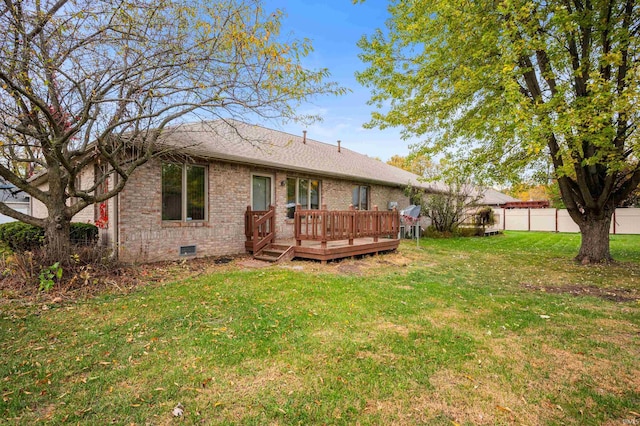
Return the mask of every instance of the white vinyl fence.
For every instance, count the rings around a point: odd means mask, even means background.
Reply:
[[[575,233],[579,232],[579,228],[571,218],[566,209],[554,209],[550,208],[542,209],[507,209],[495,208],[494,211],[496,222],[495,228],[503,230],[542,231]],[[611,226],[610,233],[615,234],[640,234],[640,208],[618,208],[614,213]]]

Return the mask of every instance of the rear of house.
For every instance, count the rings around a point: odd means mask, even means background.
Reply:
[[[245,214],[248,206],[253,210],[266,210],[273,205],[275,210],[274,228],[277,239],[294,239],[294,211],[297,205],[302,209],[348,210],[352,206],[358,210],[404,208],[410,203],[404,189],[409,185],[429,189],[417,176],[343,147],[316,141],[303,134],[298,136],[243,123],[217,121],[179,126],[165,136],[164,144],[175,148],[170,154],[152,160],[135,171],[120,194],[102,205],[87,207],[74,221],[96,222],[102,227],[101,240],[116,249],[120,260],[145,262],[177,259],[189,256],[218,256],[245,252]],[[80,177],[79,187],[90,187],[100,168],[96,165]],[[34,211],[43,207],[34,205]]]

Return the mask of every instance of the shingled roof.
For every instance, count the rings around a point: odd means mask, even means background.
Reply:
[[[195,157],[228,161],[238,163],[256,165],[321,176],[341,178],[379,184],[403,187],[410,185],[434,191],[444,190],[443,184],[421,182],[417,175],[390,165],[378,160],[337,145],[324,143],[301,135],[295,135],[233,120],[218,120],[214,121],[180,125],[167,132],[163,138],[164,144],[179,148],[184,152]]]
[[[484,195],[483,193],[482,203],[488,205],[493,205],[497,206],[509,202],[520,201],[515,198],[503,193],[490,188],[485,190]]]

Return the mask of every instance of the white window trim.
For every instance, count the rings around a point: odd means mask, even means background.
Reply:
[[[295,190],[296,206],[299,205],[299,190],[300,180],[313,181],[318,181],[318,210],[322,210],[323,183],[323,180],[319,178],[299,177],[295,176],[287,176],[287,181],[290,179],[294,179],[296,183],[295,186]],[[308,190],[308,202],[306,206],[301,206],[303,210],[311,209],[310,206],[311,201],[310,192],[310,187]],[[289,220],[293,220],[293,218],[286,217]],[[288,191],[287,196],[286,200],[288,200]]]
[[[363,187],[367,188],[367,202],[366,211],[370,210],[371,206],[371,185],[358,184],[354,186],[358,188],[358,204],[354,206],[356,209],[361,210],[360,205],[362,197],[362,193],[361,191]]]
[[[171,220],[161,219],[163,223],[204,223],[208,221],[209,217],[209,173],[208,165],[197,163],[177,163],[161,162],[161,168],[166,164],[171,164],[180,165],[182,170],[181,193],[181,219]],[[204,176],[205,180],[204,185],[204,219],[192,220],[187,220],[187,166],[203,167],[204,171]],[[161,179],[161,198],[162,196],[162,177]],[[162,205],[160,214],[162,219]],[[162,169],[161,171],[161,177],[162,175]]]

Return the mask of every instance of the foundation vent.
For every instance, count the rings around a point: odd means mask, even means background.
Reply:
[[[190,245],[188,246],[181,246],[179,252],[180,252],[180,256],[186,256],[195,255],[196,253],[196,245]]]

